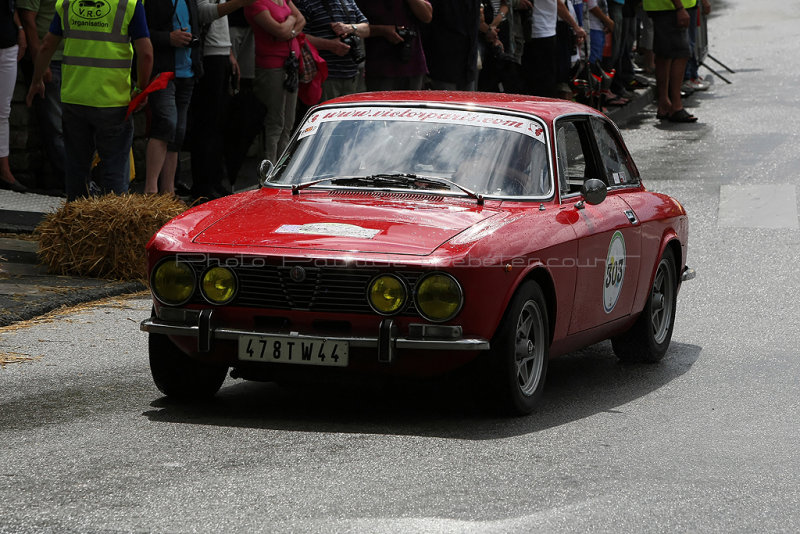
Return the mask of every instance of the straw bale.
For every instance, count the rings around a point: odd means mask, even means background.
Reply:
[[[34,231],[39,243],[38,256],[40,261],[53,274],[71,275],[123,280],[146,280],[146,266],[145,245],[156,231],[167,222],[188,208],[178,197],[165,195],[111,194],[100,197],[86,198],[64,203],[56,212],[47,215]]]

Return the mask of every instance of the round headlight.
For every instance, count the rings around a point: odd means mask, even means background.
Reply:
[[[209,269],[204,273],[201,282],[201,290],[204,297],[210,302],[214,304],[224,304],[230,302],[235,295],[237,287],[236,277],[232,271],[225,267],[216,266]]]
[[[417,284],[416,293],[416,301],[417,309],[425,319],[434,322],[444,322],[453,318],[460,310],[463,304],[463,292],[458,282],[451,275],[444,273],[433,273],[426,276]]]
[[[407,292],[405,284],[398,277],[391,275],[380,275],[371,281],[368,291],[368,300],[373,310],[382,315],[391,315],[401,310],[407,301]]]
[[[191,298],[195,288],[195,274],[192,268],[185,262],[180,262],[174,259],[168,259],[160,263],[154,270],[151,279],[151,286],[155,297],[161,302],[168,305],[180,305],[186,302]]]

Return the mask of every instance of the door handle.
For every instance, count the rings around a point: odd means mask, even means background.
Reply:
[[[638,223],[638,219],[633,211],[629,209],[624,212],[626,216],[632,225],[634,225]]]

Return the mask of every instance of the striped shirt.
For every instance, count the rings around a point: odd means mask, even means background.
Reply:
[[[296,0],[295,5],[305,18],[306,22],[304,33],[320,38],[329,39],[335,39],[336,35],[331,28],[331,22],[343,22],[347,24],[360,24],[368,21],[353,0]],[[326,50],[319,50],[320,56],[327,61],[329,78],[353,78],[358,72],[358,68],[350,55],[340,56]],[[348,8],[350,14],[344,9],[343,4]],[[331,16],[326,6],[326,2],[330,9]]]

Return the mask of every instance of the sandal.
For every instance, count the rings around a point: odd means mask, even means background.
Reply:
[[[631,102],[630,101],[630,100],[624,97],[619,96],[607,101],[606,100],[606,104],[610,106],[622,106],[626,105]]]
[[[669,118],[669,113],[659,113],[657,110],[656,115],[656,119],[659,120],[665,120]]]
[[[667,117],[670,122],[681,123],[694,123],[699,119],[689,113],[684,109],[679,110],[674,112]]]

